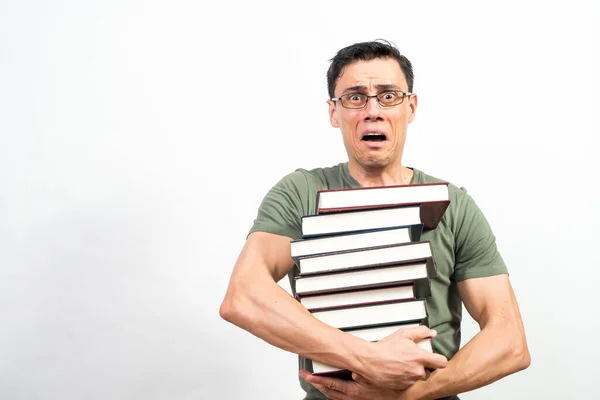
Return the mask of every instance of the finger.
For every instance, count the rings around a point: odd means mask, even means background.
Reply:
[[[432,369],[432,370],[445,368],[447,366],[448,362],[447,358],[441,354],[431,353],[428,351],[420,349],[424,352],[421,361],[422,365],[426,368]]]
[[[337,378],[328,377],[324,376],[315,375],[306,376],[305,380],[313,385],[316,384],[324,386],[328,389],[343,393],[347,393],[348,389],[348,382]]]
[[[306,370],[299,370],[299,376],[303,379],[308,382],[318,390],[330,399],[338,400],[334,397],[331,397],[337,395],[334,390],[330,389],[324,385],[316,382],[320,381],[319,376],[313,376],[312,373]],[[340,393],[342,392],[337,392]]]
[[[402,329],[397,332],[400,335],[415,342],[418,342],[424,339],[429,338],[433,338],[437,336],[437,331],[436,331],[425,326],[420,326],[414,328]]]
[[[417,342],[425,338],[432,338],[437,336],[437,332],[423,325],[418,327],[410,328],[401,328],[386,337],[378,341],[381,343],[383,343],[393,339],[398,336]]]
[[[420,379],[424,381],[428,380],[431,374],[431,371],[430,370],[426,368],[425,371],[425,373],[424,376]]]
[[[370,384],[368,380],[361,375],[357,373],[353,372],[352,375],[352,379],[356,382],[358,382],[362,384]]]
[[[313,386],[327,397],[327,399],[334,400],[347,400],[348,398],[347,396],[340,392],[330,389],[323,385],[317,384],[312,384]]]
[[[299,372],[299,376],[306,381],[308,376],[312,375],[311,372],[310,372],[306,370],[300,370]]]

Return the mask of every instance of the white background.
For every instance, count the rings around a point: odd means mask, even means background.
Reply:
[[[325,71],[337,49],[358,41],[385,38],[395,42],[414,64],[419,105],[416,121],[410,125],[404,163],[467,188],[489,219],[510,272],[523,315],[533,361],[529,369],[462,398],[466,399],[588,399],[597,389],[597,310],[599,194],[598,187],[600,38],[597,2],[334,2],[285,4],[177,1],[2,1],[0,5],[0,399],[302,399],[295,357],[221,320],[217,312],[232,268],[263,195],[281,177],[299,167],[329,166],[346,160],[339,132],[328,125]],[[465,319],[463,345],[477,330],[472,320]]]

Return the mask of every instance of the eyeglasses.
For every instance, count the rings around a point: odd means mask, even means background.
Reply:
[[[340,101],[344,108],[353,109],[360,109],[365,108],[370,98],[377,98],[378,103],[383,107],[392,107],[401,104],[406,96],[412,95],[414,93],[399,91],[386,91],[373,96],[369,96],[365,94],[355,93],[346,94],[340,97],[330,99],[333,101]]]

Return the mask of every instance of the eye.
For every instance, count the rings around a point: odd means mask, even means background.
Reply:
[[[390,101],[394,101],[398,96],[396,92],[385,92],[380,95],[380,97],[381,99],[387,102]]]
[[[348,100],[354,102],[358,102],[362,100],[363,99],[363,95],[355,93],[356,94],[351,94],[347,95]]]

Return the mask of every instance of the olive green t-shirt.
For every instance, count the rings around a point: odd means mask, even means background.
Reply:
[[[437,269],[437,277],[431,281],[431,296],[426,297],[429,327],[437,331],[438,335],[433,342],[434,351],[443,355],[450,359],[458,350],[460,345],[462,304],[457,287],[457,282],[467,279],[508,273],[504,262],[496,247],[495,237],[485,217],[464,188],[460,188],[450,183],[448,186],[450,203],[442,219],[435,230],[424,231],[420,240],[431,242]],[[302,237],[301,224],[301,216],[315,214],[317,190],[362,187],[350,174],[347,163],[341,163],[335,166],[310,170],[299,169],[287,175],[274,185],[264,198],[259,208],[257,216],[249,233],[259,231],[272,233],[298,239]],[[428,175],[418,169],[412,168],[414,174],[412,184],[444,181]],[[326,399],[323,395],[304,380],[300,379],[301,386],[307,393],[306,400]],[[312,370],[310,361],[299,356],[299,369]],[[288,275],[292,290],[295,295],[295,285],[294,278],[298,272],[296,268],[292,268]]]

